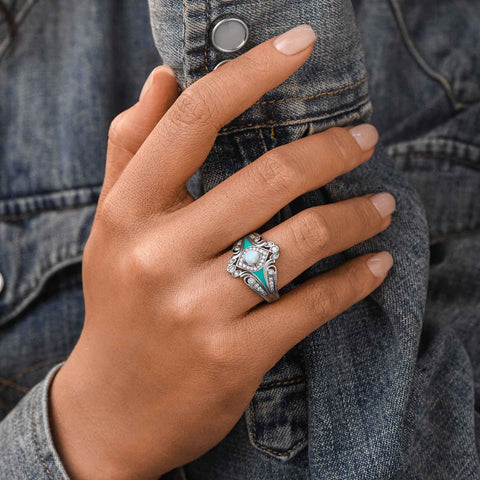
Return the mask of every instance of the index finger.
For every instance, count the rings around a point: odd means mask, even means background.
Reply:
[[[124,212],[128,211],[136,216],[146,216],[169,209],[179,199],[184,197],[186,180],[200,167],[210,151],[221,128],[239,115],[267,92],[280,84],[304,63],[311,53],[316,36],[312,28],[304,23],[256,46],[209,73],[185,89],[162,118],[134,156],[109,194],[114,205],[121,205]]]

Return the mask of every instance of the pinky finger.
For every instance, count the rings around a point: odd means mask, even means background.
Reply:
[[[393,258],[389,252],[383,251],[378,253],[359,256],[328,272],[313,278],[282,296],[278,301],[270,304],[263,303],[246,313],[236,326],[248,337],[248,343],[253,358],[258,357],[259,352],[268,358],[257,358],[260,362],[264,362],[267,369],[271,367],[289,350],[312,332],[373,292],[385,279],[393,263]]]

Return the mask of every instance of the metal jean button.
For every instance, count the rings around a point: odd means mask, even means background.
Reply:
[[[0,271],[0,291],[1,293],[4,287],[4,280],[3,276]]]
[[[211,41],[214,47],[219,51],[228,53],[237,51],[244,46],[248,38],[248,28],[244,21],[238,18],[232,17],[228,18],[223,18],[215,23],[211,31]]]

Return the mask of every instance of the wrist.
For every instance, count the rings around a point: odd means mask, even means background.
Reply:
[[[118,394],[115,390],[115,382],[113,378],[117,372],[111,374],[109,379],[91,360],[80,358],[76,348],[57,373],[51,384],[49,399],[49,412],[52,434],[56,448],[70,477],[75,480],[91,479],[142,480],[154,480],[167,471],[162,469],[157,458],[152,454],[153,446],[157,444],[158,439],[148,438],[148,432],[136,426],[135,412],[129,411],[128,399],[122,404]]]

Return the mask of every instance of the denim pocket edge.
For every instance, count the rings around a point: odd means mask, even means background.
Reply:
[[[254,448],[281,461],[288,461],[304,449],[308,442],[307,436],[308,428],[308,422],[306,390],[305,379],[297,378],[269,385],[261,386],[254,395],[245,413],[248,434],[250,442]]]

